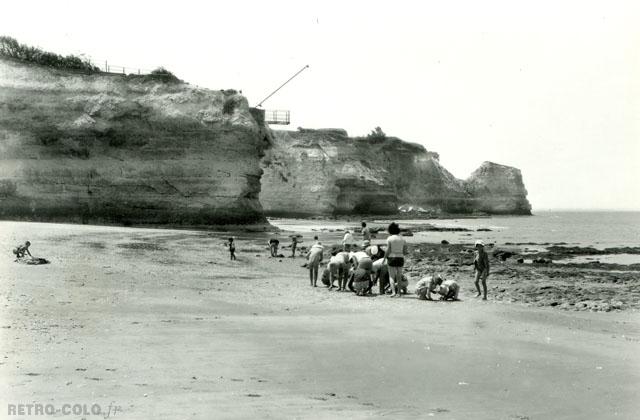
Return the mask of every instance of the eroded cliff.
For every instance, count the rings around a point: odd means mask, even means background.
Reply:
[[[244,98],[233,91],[213,91],[149,76],[134,76],[72,73],[0,58],[0,218],[46,221],[67,221],[99,223],[198,225],[263,222],[264,218],[258,197],[262,172],[259,162],[270,145],[270,132]]]
[[[531,214],[531,206],[527,198],[527,193],[523,181],[521,171],[516,168],[498,164],[491,162],[484,162],[465,182],[465,186],[471,197],[472,203],[472,207],[476,210],[493,214],[517,214],[526,215]]]
[[[260,200],[267,215],[300,216],[350,213],[373,214],[394,214],[399,208],[420,210],[425,212],[468,213],[480,212],[491,213],[530,214],[530,208],[519,170],[501,165],[486,163],[466,181],[456,178],[440,164],[438,154],[426,150],[423,146],[391,137],[379,138],[350,138],[343,129],[300,130],[296,131],[274,131],[273,147],[268,151],[263,161],[264,172]]]

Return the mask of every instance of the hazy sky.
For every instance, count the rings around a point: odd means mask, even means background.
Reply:
[[[559,208],[640,209],[640,2],[634,1],[397,1],[207,1],[103,1],[3,1],[0,17],[0,33],[16,37],[19,41],[62,53],[86,54],[99,62],[146,68],[165,66],[187,82],[213,89],[240,88],[253,106],[305,64],[311,66],[263,106],[268,109],[291,109],[292,127],[343,127],[352,135],[361,135],[380,125],[387,134],[423,144],[426,148],[440,153],[442,163],[455,175],[464,179],[485,160],[520,167],[534,209]]]

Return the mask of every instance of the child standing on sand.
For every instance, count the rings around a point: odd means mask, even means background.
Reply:
[[[484,242],[478,239],[475,243],[475,257],[474,261],[475,273],[475,285],[477,292],[476,298],[477,297],[481,296],[481,293],[479,285],[480,280],[482,281],[483,293],[483,300],[487,300],[487,287],[486,280],[489,274],[490,269],[490,265],[488,255],[484,249]]]
[[[232,260],[236,260],[235,251],[235,247],[234,240],[232,237],[228,239],[228,243],[227,245],[229,249],[230,255],[230,259]]]
[[[295,258],[295,254],[298,242],[297,239],[298,239],[297,236],[293,235],[292,237],[291,235],[292,242],[291,246],[292,252],[291,258]]]
[[[362,228],[362,231],[361,231],[363,239],[363,248],[370,245],[371,235],[370,229],[367,226],[366,222],[362,222],[361,224]],[[369,244],[368,245],[364,245],[365,242],[369,242]]]
[[[344,251],[349,252],[351,251],[355,244],[355,240],[352,233],[347,229],[346,228],[344,237],[342,242],[343,248]]]

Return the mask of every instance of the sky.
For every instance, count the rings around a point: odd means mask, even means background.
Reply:
[[[534,209],[603,209],[640,210],[640,10],[640,1],[519,1],[515,0],[381,1],[171,1],[3,1],[0,16],[0,35],[14,36],[21,42],[64,54],[83,54],[98,62],[147,69],[163,66],[187,82],[211,89],[240,88],[253,107],[306,64],[311,66],[262,105],[266,109],[291,110],[291,125],[286,129],[339,127],[347,130],[350,135],[365,135],[378,125],[385,133],[420,144],[440,154],[441,163],[457,177],[466,178],[485,160],[520,168]]]

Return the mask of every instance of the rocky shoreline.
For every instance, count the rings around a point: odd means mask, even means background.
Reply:
[[[635,310],[640,309],[640,263],[627,265],[602,263],[596,261],[585,263],[570,263],[554,264],[553,260],[562,260],[578,255],[640,254],[640,247],[622,247],[599,250],[589,247],[569,247],[552,245],[539,252],[527,252],[520,248],[509,245],[505,246],[493,245],[489,250],[492,266],[488,282],[490,299],[513,303],[517,302],[535,306],[555,307],[566,310],[591,311]],[[472,244],[433,244],[421,243],[412,245],[408,262],[408,271],[415,279],[436,272],[443,273],[446,277],[456,279],[464,289],[473,292],[473,257]],[[530,243],[529,245],[545,246],[545,244]]]

